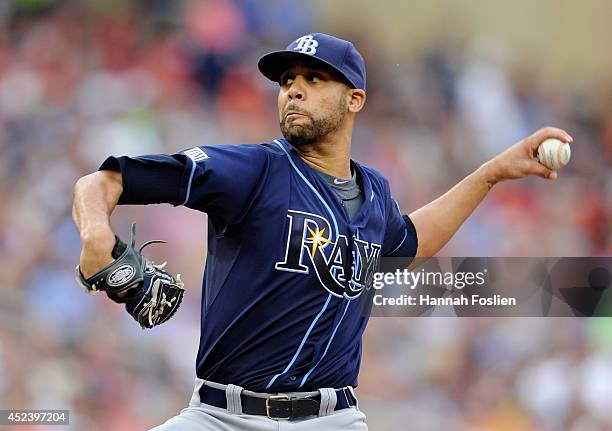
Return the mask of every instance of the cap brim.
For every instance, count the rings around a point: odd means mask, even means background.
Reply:
[[[348,80],[340,70],[330,63],[326,61],[308,54],[292,51],[283,50],[269,53],[260,58],[258,62],[258,68],[263,75],[270,80],[279,83],[282,73],[286,71],[294,61],[301,61],[318,66],[324,69],[330,69],[336,73],[355,89],[355,85]]]

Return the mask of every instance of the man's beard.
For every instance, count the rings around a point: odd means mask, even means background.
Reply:
[[[287,107],[286,111],[294,110],[309,118],[311,121],[296,125],[288,125],[285,118],[280,123],[280,128],[283,135],[293,146],[298,147],[315,143],[325,136],[339,129],[343,121],[346,114],[347,104],[345,98],[340,98],[337,108],[329,115],[323,118],[315,118],[310,114],[302,110],[295,109],[290,106]]]

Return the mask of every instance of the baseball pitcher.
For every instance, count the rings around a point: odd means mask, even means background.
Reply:
[[[391,196],[390,185],[382,174],[350,158],[353,126],[366,101],[366,72],[364,60],[351,42],[315,32],[296,39],[284,50],[268,53],[257,63],[262,74],[279,85],[278,112],[282,137],[263,144],[196,146],[172,155],[162,154],[133,157],[108,157],[96,172],[81,178],[75,186],[73,216],[83,244],[76,276],[89,292],[105,291],[110,299],[123,305],[144,329],[166,322],[177,310],[184,295],[183,282],[144,256],[136,246],[134,236],[126,243],[114,235],[108,222],[115,205],[169,203],[208,213],[208,254],[202,286],[201,332],[196,369],[197,379],[189,407],[154,430],[367,430],[366,421],[353,390],[357,386],[363,333],[369,319],[360,311],[367,295],[362,294],[383,256],[430,257],[439,251],[498,181],[536,175],[553,180],[557,174],[533,159],[539,144],[549,137],[570,143],[573,139],[565,131],[547,126],[484,164],[435,201],[406,216]]]

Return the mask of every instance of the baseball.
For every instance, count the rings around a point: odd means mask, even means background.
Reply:
[[[570,145],[557,139],[551,138],[542,142],[538,148],[537,153],[537,159],[542,164],[553,170],[557,170],[568,164],[571,154]]]

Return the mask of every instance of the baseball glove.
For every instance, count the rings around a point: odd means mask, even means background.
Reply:
[[[180,278],[180,273],[175,277],[164,270],[166,262],[160,265],[156,265],[141,254],[142,250],[147,246],[154,243],[165,243],[165,241],[155,240],[145,242],[137,252],[135,248],[135,222],[131,227],[131,247],[117,237],[115,245],[112,252],[113,262],[89,278],[85,279],[80,270],[79,266],[76,267],[77,280],[88,293],[95,295],[104,290],[109,298],[118,303],[124,303],[129,314],[140,324],[143,329],[150,328],[165,322],[173,316],[180,306],[184,294],[183,283]]]

